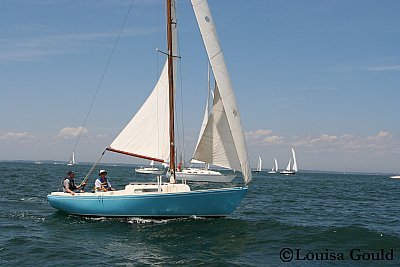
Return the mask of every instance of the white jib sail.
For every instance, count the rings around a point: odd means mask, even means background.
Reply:
[[[240,164],[237,151],[234,142],[232,134],[230,130],[226,113],[223,105],[218,86],[215,89],[214,94],[213,109],[195,152],[193,158],[200,161],[219,166],[232,169],[240,168]]]
[[[136,156],[155,160],[163,162],[169,162],[169,94],[168,71],[168,63],[166,62],[160,75],[159,79],[150,95],[136,114],[110,145],[110,149],[130,153]],[[177,32],[176,23],[173,23],[172,30],[172,37],[175,44],[177,39]],[[175,1],[173,1],[172,16],[172,20],[176,22]],[[172,54],[177,57],[177,45],[174,44]],[[173,58],[174,69],[176,69],[176,57]]]
[[[230,168],[242,171],[244,180],[246,184],[252,180],[251,171],[247,151],[243,129],[241,124],[239,112],[237,107],[236,100],[230,78],[219,42],[213,18],[206,0],[191,0],[196,18],[199,26],[202,37],[214,75],[217,84],[219,89],[220,99],[222,106],[226,111],[225,115],[227,124],[226,128],[231,131],[231,136],[233,140],[232,146],[235,148],[235,155],[229,155]],[[234,157],[239,160],[232,159]],[[208,162],[213,164],[215,162]]]
[[[293,165],[293,171],[297,172],[298,171],[296,157],[294,149],[292,148]]]
[[[196,151],[207,124],[208,123],[208,119],[210,115],[209,108],[209,102],[211,89],[210,86],[210,70],[208,67],[208,91],[207,98],[204,115],[200,131],[198,138],[198,140],[196,144],[194,152],[195,151]],[[193,156],[191,162],[192,163],[204,163],[204,162],[194,159]]]
[[[291,171],[291,167],[292,157],[291,159],[290,157],[289,162],[286,169],[287,171]]]

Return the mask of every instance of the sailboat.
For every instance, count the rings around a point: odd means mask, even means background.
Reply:
[[[260,156],[259,155],[257,167],[255,171],[254,169],[254,172],[261,172],[262,166],[262,160]]]
[[[269,174],[274,174],[278,172],[278,164],[276,159],[274,156],[274,164],[271,170],[272,171],[268,171]]]
[[[289,160],[289,162],[287,166],[286,170],[281,171],[280,173],[286,175],[294,175],[298,171],[296,157],[294,149],[292,148],[291,150],[292,154]]]
[[[154,161],[153,159],[150,163],[150,165],[148,167],[142,166],[140,168],[136,168],[135,171],[136,173],[145,174],[151,174],[160,175],[164,173],[164,169],[160,168],[154,166]]]
[[[400,174],[398,175],[390,176],[390,178],[395,179],[400,179]]]
[[[218,87],[215,91],[213,113],[209,120],[218,122],[206,125],[205,132],[215,135],[216,139],[212,139],[204,133],[199,144],[200,149],[195,154],[195,158],[200,161],[241,171],[245,185],[227,188],[193,190],[184,182],[178,183],[176,178],[175,151],[174,95],[175,67],[178,56],[176,43],[177,33],[177,25],[174,0],[166,0],[168,58],[161,73],[159,80],[151,94],[133,118],[106,149],[99,158],[97,164],[106,151],[152,160],[163,163],[169,163],[171,173],[169,182],[164,182],[162,176],[157,176],[157,183],[129,183],[123,190],[91,193],[77,193],[73,195],[61,192],[53,192],[47,196],[48,201],[54,208],[70,214],[90,216],[123,217],[189,217],[193,216],[216,217],[227,216],[233,212],[240,203],[248,189],[248,183],[252,180],[244,134],[230,78],[218,39],[213,18],[206,0],[191,0],[196,18],[206,50]],[[215,153],[212,140],[218,141],[226,153]],[[83,182],[87,181],[90,174],[95,168],[96,163],[86,176]]]
[[[73,155],[71,155],[69,163],[66,165],[71,166],[72,166],[78,163],[75,161],[75,156],[73,151],[72,154]]]
[[[214,99],[216,95],[212,93],[210,83],[210,64],[208,67],[208,93],[207,98],[203,120],[200,131],[194,154],[191,160],[191,164],[200,164],[205,167],[201,168],[191,166],[183,169],[176,172],[176,177],[178,180],[182,180],[201,182],[213,182],[224,183],[231,182],[236,176],[236,174],[224,174],[218,171],[209,169],[210,164],[199,160],[195,159],[196,152],[199,148],[200,142],[207,126],[210,122],[209,128],[214,126],[210,125],[213,123],[215,124],[215,120],[209,120],[210,116],[211,116],[213,111],[209,112],[209,103],[210,95],[214,95]],[[214,100],[218,102],[218,99]],[[218,145],[221,143],[215,143]]]

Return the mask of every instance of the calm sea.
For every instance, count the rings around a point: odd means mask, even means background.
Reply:
[[[0,166],[1,175],[0,198],[0,266],[49,266],[60,265],[69,266],[108,265],[117,266],[170,265],[253,266],[288,266],[287,261],[297,266],[355,266],[375,265],[390,266],[400,266],[400,181],[381,175],[302,173],[289,177],[278,175],[268,175],[265,171],[254,175],[248,193],[238,209],[229,218],[211,219],[198,218],[162,220],[89,218],[66,215],[53,209],[46,200],[47,193],[58,189],[68,166],[48,164],[9,163],[2,162]],[[114,187],[121,188],[129,181],[139,180],[131,166],[99,166],[107,169]],[[73,168],[78,172],[78,182],[91,166],[78,165]]]

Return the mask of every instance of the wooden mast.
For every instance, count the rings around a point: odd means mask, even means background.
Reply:
[[[175,175],[176,168],[175,163],[175,154],[174,131],[174,91],[173,68],[173,51],[172,28],[172,4],[171,0],[167,0],[167,5],[166,3],[167,11],[167,35],[168,57],[168,66],[169,88],[169,115],[170,121],[169,125],[170,143],[170,166],[171,178],[172,176],[171,182],[176,182]]]

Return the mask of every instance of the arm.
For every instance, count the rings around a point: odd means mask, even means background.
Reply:
[[[108,190],[102,186],[100,181],[98,180],[100,179],[96,179],[95,184],[95,191],[101,191],[105,192]]]
[[[65,190],[65,192],[71,194],[71,195],[75,195],[75,194],[71,189],[70,191],[69,184],[69,180],[67,179],[65,179],[63,183]]]
[[[112,184],[108,181],[107,180],[108,184],[109,191],[117,191],[110,185]]]
[[[82,183],[76,187],[78,188],[76,189],[80,189],[85,187],[87,183],[88,182],[84,182]]]

